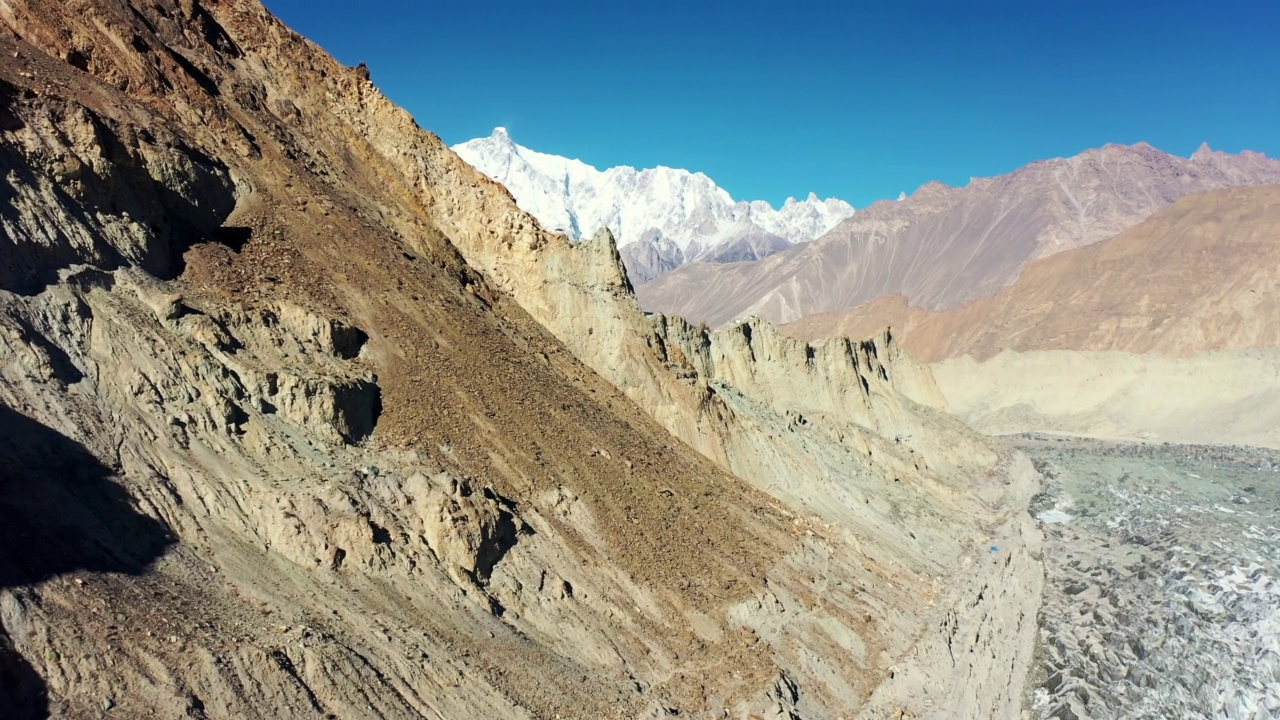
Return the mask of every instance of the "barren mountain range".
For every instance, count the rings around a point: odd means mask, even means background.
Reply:
[[[1002,351],[1056,350],[1117,351],[1186,357],[1212,351],[1280,347],[1280,186],[1231,189],[1187,197],[1111,239],[1031,262],[1017,281],[995,294],[947,311],[931,311],[910,306],[901,295],[889,296],[847,312],[815,315],[785,326],[786,333],[807,339],[846,335],[858,338],[892,325],[896,339],[917,359],[929,362],[968,355],[982,361]]]
[[[366,67],[345,67],[278,21],[254,0],[11,0],[0,6],[0,163],[6,178],[0,226],[0,707],[9,717],[302,718],[780,718],[973,716],[1017,718],[1032,657],[1041,587],[1037,531],[1025,510],[1037,477],[1030,463],[929,406],[942,402],[930,374],[899,352],[891,337],[800,343],[755,320],[714,332],[641,311],[608,232],[573,243],[518,208],[508,190],[473,169],[377,91]]]
[[[642,305],[649,310],[680,315],[716,326],[754,315],[776,322],[791,322],[813,314],[848,310],[887,295],[902,295],[909,304],[929,310],[949,309],[994,293],[1014,281],[1029,261],[1110,238],[1182,197],[1221,188],[1280,183],[1280,162],[1250,151],[1235,156],[1201,147],[1189,160],[1171,155],[1143,143],[1132,146],[1110,145],[1069,158],[1037,162],[1002,177],[972,180],[965,188],[929,183],[905,200],[876,203],[850,218],[816,241],[755,261],[726,266],[694,263],[637,288]]]
[[[1115,238],[1031,262],[1017,282],[994,295],[945,312],[910,307],[901,296],[888,296],[846,312],[814,315],[787,326],[785,331],[798,337],[856,336],[891,325],[895,339],[915,357],[932,363],[930,370],[946,399],[945,407],[984,431],[1000,434],[1039,431],[1134,439],[1280,446],[1280,186],[1229,189],[1186,197]]]
[[[1099,617],[1120,601],[1046,573],[1045,530],[1028,511],[1044,480],[1027,454],[977,431],[949,410],[991,432],[1202,433],[1207,422],[1230,437],[1280,441],[1280,353],[1276,353],[1276,187],[1240,188],[1280,180],[1274,160],[1202,150],[1186,161],[1143,146],[1112,146],[955,189],[934,185],[855,215],[819,241],[747,262],[814,234],[845,208],[813,198],[775,210],[727,198],[707,218],[641,202],[688,236],[652,223],[622,244],[609,229],[545,227],[506,187],[470,165],[376,89],[376,69],[344,66],[251,0],[5,0],[0,8],[0,518],[0,720],[52,717],[278,718],[1023,719],[1035,687],[1053,690],[1040,717],[1082,717],[1079,679],[1043,672],[1045,586]],[[1069,626],[1051,652],[1099,656],[1119,672],[1148,654],[1141,645],[1109,644]],[[642,310],[629,269],[665,272],[691,248],[706,258],[640,287],[647,298],[679,290],[695,320]],[[614,172],[665,197],[717,193],[705,176]],[[794,339],[764,319],[847,308],[886,291],[904,297],[788,328]],[[1064,554],[1077,578],[1094,571]],[[1146,553],[1123,542],[1124,563]]]

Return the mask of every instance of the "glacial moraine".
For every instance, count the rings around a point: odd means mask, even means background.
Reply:
[[[1130,444],[1024,434],[1006,440],[1029,456],[1046,479],[1031,508],[1045,535],[1044,558],[1047,577],[1034,672],[1027,692],[1033,718],[1236,718],[1253,720],[1280,716],[1280,452],[1246,447]]]

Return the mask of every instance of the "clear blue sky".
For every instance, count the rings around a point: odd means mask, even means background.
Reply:
[[[1110,142],[1145,142],[1187,156],[1203,141],[1230,152],[1248,148],[1280,156],[1280,1],[1020,0],[1016,2],[761,2],[557,0],[423,1],[265,0],[272,12],[348,64],[365,61],[382,90],[450,144],[488,134],[495,125],[507,126],[516,141],[533,149],[575,157],[595,165],[674,166],[705,172],[737,198],[779,201],[790,195],[839,196],[860,207],[936,179],[951,184],[1009,171],[1032,160],[1071,154]]]

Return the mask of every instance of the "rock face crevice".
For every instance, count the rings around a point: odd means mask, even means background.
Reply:
[[[30,294],[57,280],[57,270],[87,262],[103,269],[131,265],[161,277],[176,274],[183,251],[193,243],[213,235],[235,207],[237,189],[227,166],[197,149],[163,125],[139,133],[124,120],[72,102],[55,102],[53,106],[31,91],[2,82],[0,92],[8,110],[7,140],[0,154],[0,171],[6,175],[8,196],[0,206],[0,224],[8,244],[0,270],[0,289]]]

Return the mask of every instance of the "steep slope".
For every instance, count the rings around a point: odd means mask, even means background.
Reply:
[[[614,382],[676,435],[795,510],[806,541],[767,575],[770,591],[732,609],[734,619],[770,641],[787,677],[803,689],[796,707],[802,716],[825,717],[861,703],[849,700],[873,694],[866,717],[882,717],[885,707],[914,710],[947,708],[964,716],[1016,717],[1034,635],[1034,608],[1041,588],[1033,529],[1023,526],[1025,493],[1034,487],[1034,472],[1001,463],[992,475],[993,449],[948,417],[915,402],[942,403],[928,375],[898,353],[889,335],[863,342],[839,340],[811,345],[786,339],[765,322],[751,321],[712,334],[676,318],[642,318],[609,234],[575,245],[532,246],[489,235],[460,238],[460,248],[546,325],[592,367]],[[903,677],[925,678],[934,692],[921,694],[914,683],[873,690],[864,678],[890,670]],[[1010,552],[1005,561],[963,571],[997,534]],[[808,653],[815,642],[840,646],[845,669],[813,662]],[[841,581],[823,583],[820,595],[784,590],[814,572]]]
[[[1280,445],[1280,300],[1276,299],[1280,281],[1280,186],[1232,189],[1185,198],[1116,238],[1033,262],[1018,282],[995,295],[947,312],[930,312],[909,306],[899,297],[886,298],[845,313],[813,316],[786,327],[787,332],[804,337],[855,336],[890,323],[913,356],[929,361],[951,409],[988,432],[1007,433],[1041,430],[1116,438],[1154,439],[1181,442]]]
[[[546,227],[556,229],[576,241],[607,227],[617,238],[632,280],[643,283],[690,261],[727,262],[757,258],[818,237],[855,212],[847,203],[833,198],[822,201],[812,194],[805,200],[790,199],[777,211],[765,201],[735,201],[704,174],[663,167],[640,170],[624,166],[599,170],[580,161],[534,151],[515,143],[504,128],[496,128],[492,135],[453,146],[458,155],[509,189],[519,205]]]
[[[349,126],[305,118],[321,106],[374,120],[391,109],[356,72],[336,65],[250,3],[182,7],[102,2],[71,7],[33,2],[14,7],[9,27],[58,56],[89,57],[93,77],[27,43],[4,38],[5,166],[14,193],[3,207],[7,241],[4,303],[5,521],[3,627],[20,660],[37,679],[20,689],[32,713],[84,717],[105,709],[136,716],[547,717],[635,715],[651,704],[688,702],[689,670],[720,672],[671,619],[687,612],[708,614],[763,573],[790,541],[782,518],[765,500],[672,440],[462,263],[438,230],[386,185],[391,167]],[[746,702],[777,680],[750,658],[734,665],[743,680],[712,681],[728,703]],[[680,477],[679,497],[660,494]]]
[[[992,295],[1018,278],[1027,262],[1112,237],[1182,197],[1228,187],[1280,183],[1280,163],[1256,153],[1226,154],[1203,147],[1189,159],[1175,157],[1144,144],[1132,146],[1110,145],[1072,157],[1034,163],[1005,176],[974,180],[961,189],[932,182],[902,201],[877,203],[847,220],[813,243],[742,265],[689,265],[639,289],[644,308],[719,325],[754,314],[776,322],[791,322],[812,314],[844,311],[886,295],[901,294],[911,305],[932,310],[952,309],[972,300]]]
[[[981,361],[1005,350],[1047,350],[1120,351],[1186,357],[1210,351],[1280,347],[1280,205],[1280,185],[1226,190],[1186,198],[1112,239],[1031,263],[1017,282],[992,296],[946,312],[929,312],[906,304],[901,296],[884,298],[846,313],[813,316],[786,326],[787,333],[804,338],[843,336],[860,337],[891,324],[911,356],[928,363],[968,354]]]
[[[0,164],[9,180],[0,211],[6,245],[0,265],[0,383],[0,677],[13,715],[199,717],[819,717],[958,706],[981,716],[1016,717],[1033,635],[1040,576],[1023,503],[1035,477],[950,418],[915,403],[937,398],[929,377],[896,352],[891,341],[797,343],[756,322],[714,334],[640,312],[611,236],[576,244],[540,229],[503,188],[478,174],[377,92],[364,68],[345,68],[282,25],[253,0],[13,0],[0,8]],[[935,696],[878,686],[888,677],[929,677]],[[964,568],[994,535],[1008,551],[1000,561]]]

